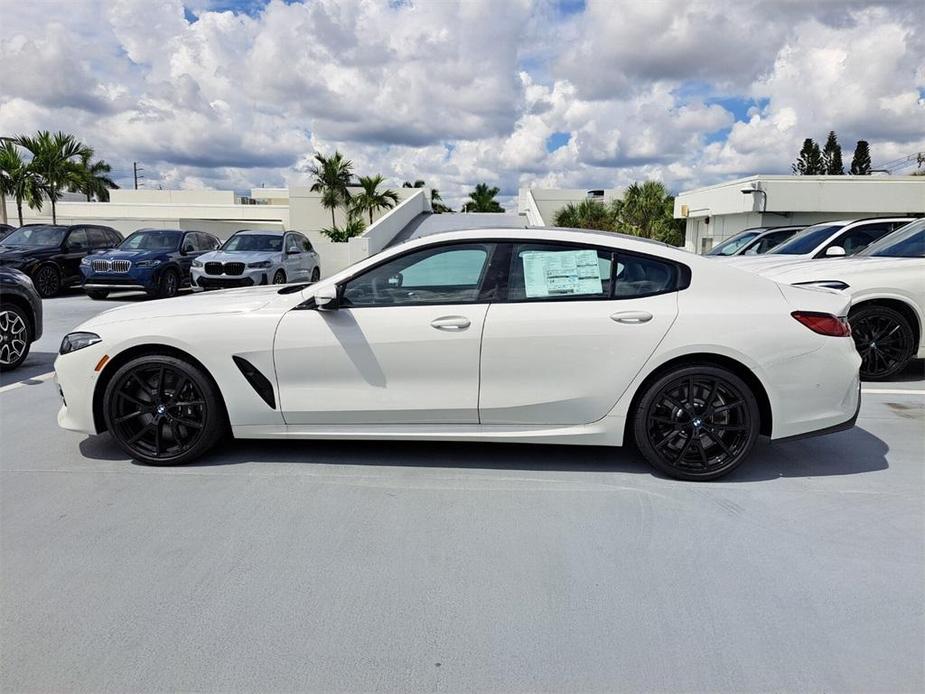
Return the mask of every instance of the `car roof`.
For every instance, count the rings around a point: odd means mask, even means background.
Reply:
[[[243,235],[260,235],[279,236],[283,236],[288,231],[272,230],[257,230],[243,229],[235,232],[232,236]]]

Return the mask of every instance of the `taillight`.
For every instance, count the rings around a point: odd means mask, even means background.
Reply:
[[[846,317],[817,312],[799,311],[795,311],[791,315],[798,321],[814,332],[827,336],[846,337],[851,335],[851,328]]]

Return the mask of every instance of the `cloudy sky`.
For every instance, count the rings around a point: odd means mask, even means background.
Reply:
[[[119,183],[130,186],[132,161],[143,163],[147,186],[246,189],[306,181],[305,166],[314,151],[342,150],[362,173],[382,173],[394,184],[418,177],[441,189],[454,207],[477,181],[499,186],[508,205],[519,186],[610,187],[650,178],[662,179],[675,191],[751,173],[786,173],[804,137],[822,140],[833,127],[844,144],[846,164],[857,138],[871,141],[874,165],[925,150],[925,2],[886,2],[575,0],[381,0],[0,0],[0,134],[18,134],[43,128],[73,132],[112,164]]]

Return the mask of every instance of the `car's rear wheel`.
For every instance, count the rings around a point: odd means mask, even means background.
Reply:
[[[314,283],[318,282],[320,279],[320,268],[316,267],[315,267],[312,272],[310,282]]]
[[[30,350],[32,337],[29,321],[24,311],[18,305],[3,302],[0,306],[0,371],[5,371],[17,368],[26,358]]]
[[[34,274],[33,279],[36,289],[42,298],[50,298],[55,296],[61,291],[61,277],[59,272],[54,265],[47,264],[39,267]]]
[[[89,297],[94,300],[103,300],[107,298],[109,294],[109,290],[89,290],[89,289],[85,291]]]
[[[687,480],[712,480],[729,473],[747,457],[756,442],[760,429],[760,415],[756,399],[748,385],[734,373],[720,367],[699,365],[680,368],[665,374],[651,384],[641,398],[634,419],[635,440],[640,451],[653,466],[671,477]]]
[[[137,358],[123,365],[108,383],[104,396],[104,415],[107,428],[119,446],[137,461],[152,465],[178,465],[194,460],[209,450],[227,429],[221,400],[213,383],[198,367],[170,356],[150,355]]]
[[[287,280],[285,272],[282,270],[277,270],[273,277],[272,283],[275,285],[280,285],[285,284]]]
[[[861,377],[866,380],[882,380],[894,375],[906,367],[913,357],[915,350],[915,342],[912,328],[907,318],[897,311],[887,306],[872,305],[867,307],[861,306],[849,315],[849,321],[856,346],[862,360],[860,371]]]
[[[159,280],[155,295],[158,298],[172,298],[178,294],[180,281],[178,273],[175,270],[169,269],[163,272]]]

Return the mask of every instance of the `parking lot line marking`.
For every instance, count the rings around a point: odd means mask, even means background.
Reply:
[[[896,395],[925,395],[925,390],[921,389],[888,389],[866,388],[862,388],[862,393],[873,394]]]
[[[0,387],[0,393],[10,391],[22,387],[32,385],[36,385],[41,382],[49,380],[54,376],[54,371],[46,373]]]

